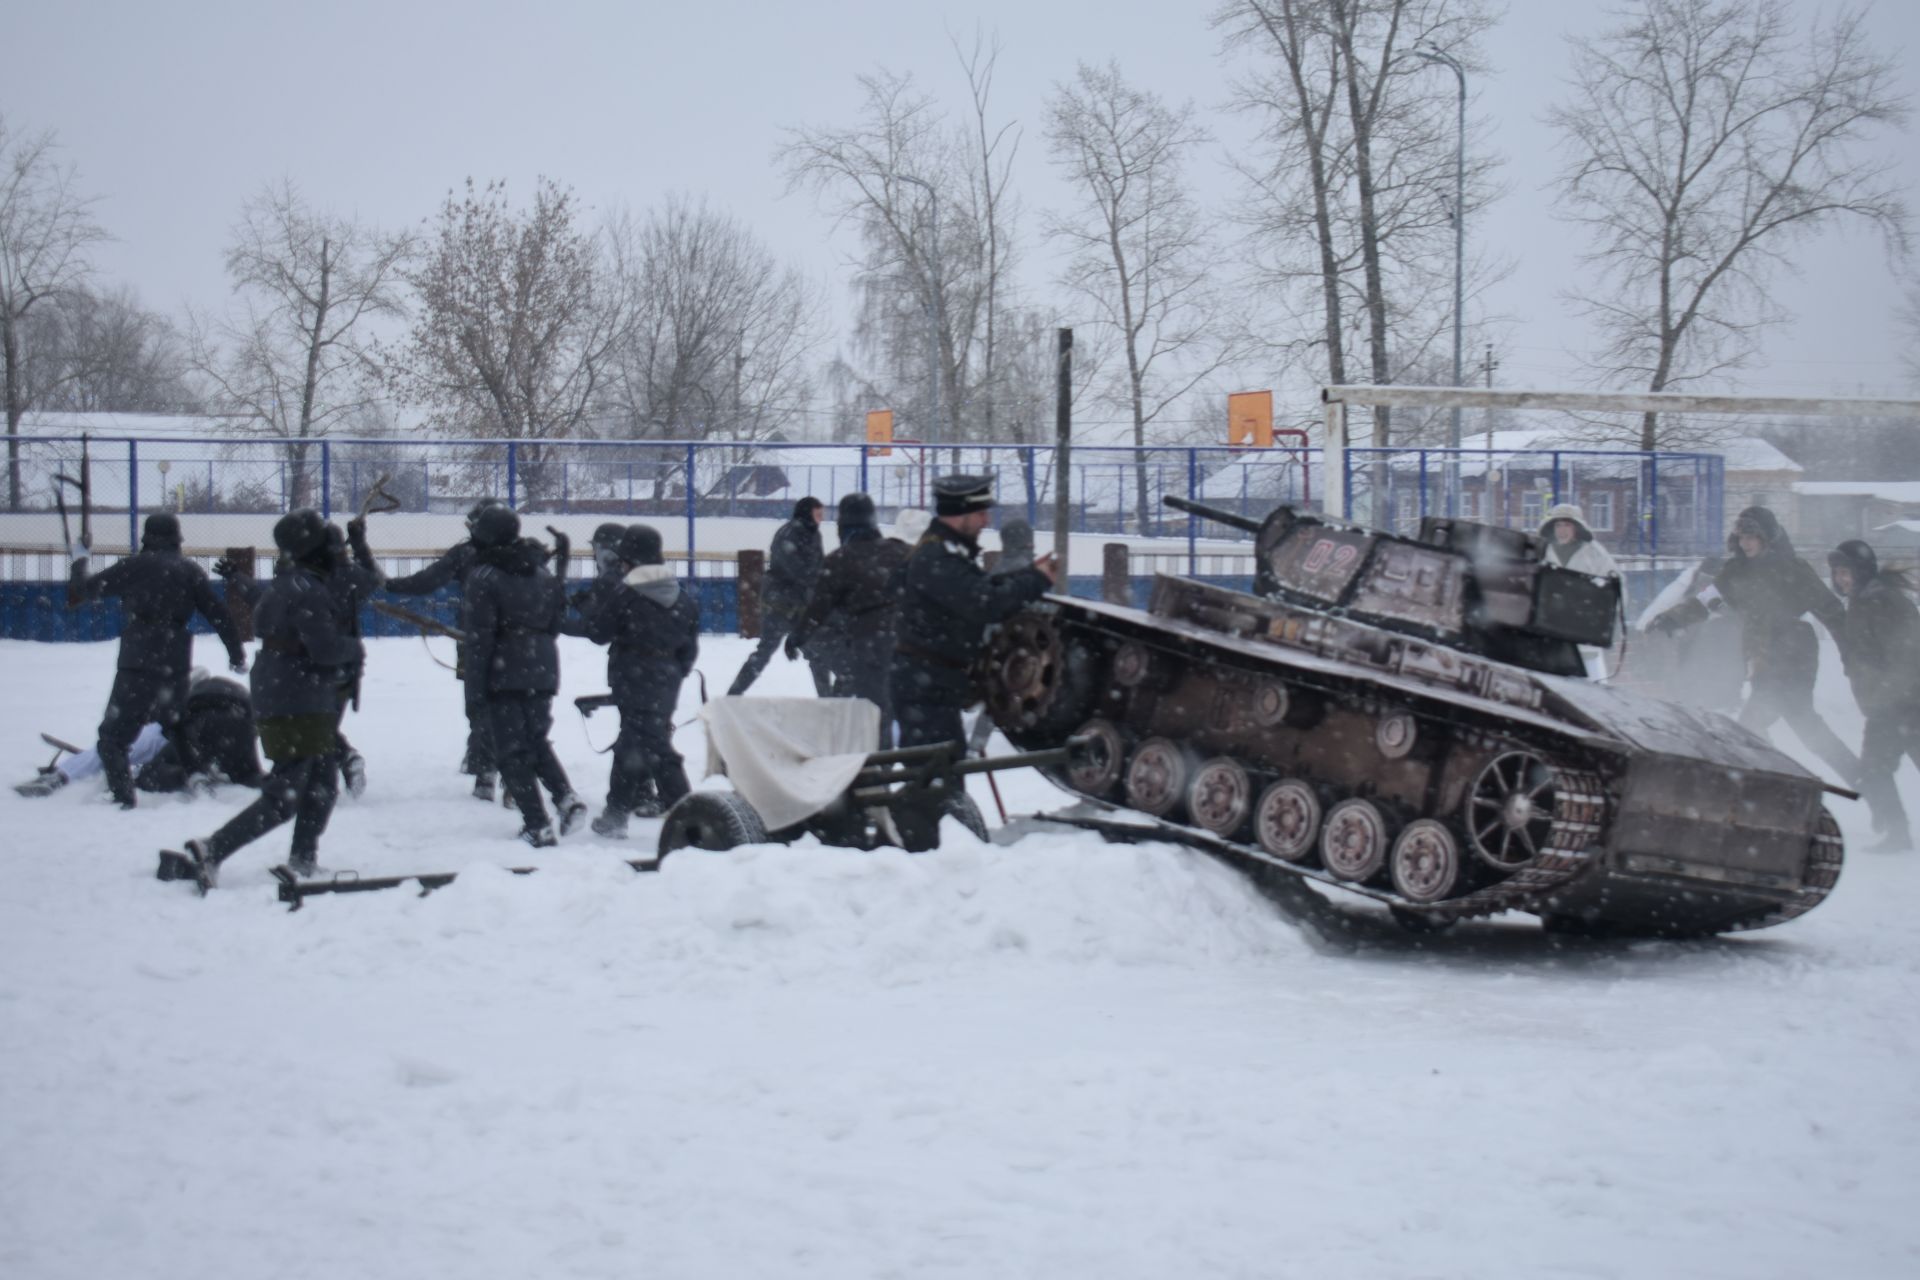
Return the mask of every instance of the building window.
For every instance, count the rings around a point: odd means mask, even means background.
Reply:
[[[1537,528],[1542,519],[1544,510],[1544,495],[1537,491],[1526,491],[1522,497],[1522,521],[1528,529]]]
[[[1589,491],[1585,511],[1590,529],[1596,533],[1610,533],[1615,530],[1614,511],[1614,494],[1610,491]]]
[[[1416,522],[1417,513],[1415,494],[1400,494],[1396,500],[1396,528],[1403,532],[1410,531]]]
[[[1480,519],[1480,493],[1472,491],[1467,491],[1460,494],[1461,512],[1463,518],[1476,521]]]

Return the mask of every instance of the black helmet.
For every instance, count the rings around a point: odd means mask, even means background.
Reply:
[[[619,546],[619,556],[623,562],[635,565],[658,565],[664,563],[661,535],[651,525],[635,524],[624,529]]]
[[[475,547],[491,548],[508,546],[518,539],[520,532],[520,519],[514,511],[503,504],[496,504],[476,510],[469,522],[470,535]]]
[[[282,516],[276,523],[273,530],[274,541],[279,550],[295,560],[302,559],[325,547],[327,542],[327,524],[316,510],[299,509]]]
[[[172,513],[160,512],[148,516],[143,524],[142,548],[160,550],[178,550],[182,544],[182,533],[178,517]]]
[[[875,522],[875,505],[871,497],[865,493],[855,492],[844,495],[838,502],[837,521],[840,525],[854,526],[872,526]]]
[[[471,532],[482,513],[487,510],[506,506],[504,501],[495,497],[485,497],[478,500],[469,511],[466,517],[467,526]]]
[[[626,529],[623,525],[613,522],[606,522],[596,527],[591,537],[591,545],[597,549],[603,548],[612,549],[617,548]]]

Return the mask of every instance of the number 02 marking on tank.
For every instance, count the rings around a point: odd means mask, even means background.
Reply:
[[[1340,572],[1349,567],[1359,555],[1359,549],[1352,544],[1337,543],[1330,539],[1321,539],[1316,541],[1305,556],[1302,566],[1306,572],[1317,573],[1324,569]]]

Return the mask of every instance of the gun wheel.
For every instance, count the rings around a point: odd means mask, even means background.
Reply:
[[[1173,811],[1185,794],[1192,769],[1189,757],[1181,747],[1166,738],[1150,738],[1137,748],[1127,769],[1126,784],[1128,806],[1154,816],[1165,816]]]
[[[1246,769],[1236,761],[1227,757],[1218,757],[1208,761],[1197,770],[1187,788],[1187,808],[1194,825],[1224,837],[1233,835],[1246,821],[1252,802],[1252,785]]]
[[[1273,783],[1262,793],[1255,808],[1254,835],[1261,848],[1275,857],[1288,862],[1302,862],[1310,856],[1318,837],[1322,810],[1318,797],[1312,787],[1303,781],[1288,779]]]
[[[1480,772],[1472,786],[1467,803],[1466,824],[1470,846],[1478,858],[1501,871],[1514,871],[1532,862],[1547,844],[1553,829],[1557,796],[1555,771],[1543,760],[1530,752],[1509,751],[1495,757]]]
[[[1091,740],[1083,751],[1065,768],[1066,777],[1071,789],[1104,800],[1120,781],[1125,768],[1126,752],[1124,738],[1117,727],[1106,718],[1095,718],[1082,726],[1074,735]]]
[[[1329,872],[1340,879],[1358,883],[1375,877],[1385,863],[1388,849],[1387,822],[1379,808],[1367,800],[1355,798],[1338,803],[1328,814],[1322,830],[1320,844],[1323,862]]]

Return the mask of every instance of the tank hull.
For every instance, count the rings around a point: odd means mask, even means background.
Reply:
[[[1050,775],[1067,790],[1225,839],[1251,856],[1389,904],[1401,916],[1434,924],[1511,909],[1533,912],[1559,927],[1679,936],[1762,927],[1810,910],[1837,880],[1841,850],[1817,779],[1754,734],[1723,718],[1572,678],[1543,674],[1324,610],[1163,576],[1148,610],[1054,596],[1001,628],[978,673],[995,723],[1022,749],[1041,749],[1083,734],[1094,742],[1088,761]]]

